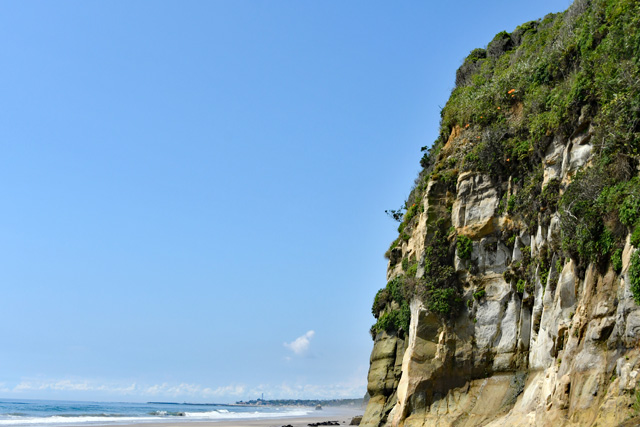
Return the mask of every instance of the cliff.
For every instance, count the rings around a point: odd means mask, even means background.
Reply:
[[[472,51],[456,74],[456,86],[442,112],[440,135],[421,160],[423,168],[403,208],[389,213],[400,221],[399,235],[388,251],[387,286],[376,294],[372,311],[377,320],[371,331],[374,341],[368,380],[369,401],[361,426],[443,426],[640,425],[640,305],[640,168],[640,3],[634,0],[578,0],[565,12],[522,25],[511,33],[501,32],[485,48]]]

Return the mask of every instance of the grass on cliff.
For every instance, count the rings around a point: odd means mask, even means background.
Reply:
[[[539,212],[554,212],[558,187],[543,189],[540,164],[553,138],[568,141],[582,125],[584,130],[591,124],[595,130],[591,142],[600,161],[617,165],[627,162],[625,169],[634,169],[640,157],[640,2],[629,0],[577,0],[568,11],[519,26],[511,35],[500,32],[485,50],[475,49],[467,58],[458,73],[457,85],[443,110],[440,135],[430,153],[435,154],[455,128],[461,129],[467,151],[461,169],[488,173],[498,184],[513,176],[517,199],[508,199],[506,209],[535,231]],[[616,174],[615,181],[628,181],[632,176]],[[582,251],[587,258],[592,258],[592,250]],[[536,204],[539,195],[548,200]],[[633,206],[637,212],[640,202],[636,200]]]
[[[621,267],[621,249],[629,232],[633,246],[640,246],[640,179],[637,172],[640,159],[640,3],[636,0],[576,0],[567,11],[524,24],[511,33],[501,32],[483,49],[474,49],[457,72],[456,86],[442,111],[439,135],[430,148],[422,147],[421,171],[406,203],[399,234],[387,254],[408,240],[424,205],[422,201],[429,180],[436,181],[454,195],[458,174],[464,171],[487,173],[500,193],[499,213],[507,216],[520,229],[534,235],[539,225],[549,226],[552,215],[559,211],[561,222],[561,247],[550,248],[533,260],[526,257],[510,267],[505,276],[521,292],[531,290],[536,276],[544,283],[553,270],[552,259],[574,258],[580,272],[592,263],[603,269],[610,265],[618,272]],[[405,302],[417,295],[432,310],[447,320],[460,312],[461,302],[460,286],[453,265],[454,240],[448,239],[444,230],[450,218],[428,218],[424,258],[416,260],[392,259],[403,262],[403,270],[415,275],[419,265],[424,267],[424,275],[401,282]],[[586,135],[594,156],[590,167],[576,174],[567,188],[558,180],[552,180],[543,186],[543,161],[553,141],[565,145],[580,135]],[[391,298],[387,303],[387,317],[373,328],[402,329],[401,301]],[[640,293],[640,262],[636,253],[633,270],[634,296]],[[457,241],[459,255],[464,259],[470,255],[470,243],[460,236]]]
[[[640,4],[633,0],[577,0],[568,11],[520,26],[510,35],[511,43],[504,44],[505,33],[501,33],[489,44],[487,51],[494,49],[497,42],[501,51],[487,55],[476,48],[462,64],[476,64],[455,89],[442,112],[441,135],[448,136],[456,126],[475,131],[474,150],[467,165],[495,175],[517,175],[537,164],[546,147],[550,135],[570,136],[582,115],[591,119],[598,129],[594,143],[608,155],[623,152],[636,158],[640,153],[638,141],[638,123],[640,108],[640,74],[638,69],[640,54]],[[486,150],[493,151],[494,156],[482,156]],[[474,157],[485,161],[474,162]]]
[[[430,223],[429,231],[425,237],[425,256],[422,262],[422,273],[420,277],[416,277],[419,265],[418,261],[403,258],[401,263],[403,274],[392,279],[385,288],[379,290],[374,299],[372,313],[377,320],[371,329],[372,338],[381,331],[394,332],[402,334],[408,332],[410,317],[409,303],[413,297],[417,297],[424,301],[427,308],[445,319],[456,316],[464,306],[460,290],[460,286],[453,264],[453,256],[456,245],[449,238],[448,220],[444,218],[439,218]],[[470,256],[471,246],[471,240],[461,235],[457,240],[466,256]]]
[[[437,163],[434,169],[447,163],[437,155],[452,132],[461,133],[466,151],[460,168],[489,174],[498,186],[511,178],[512,195],[501,200],[500,213],[507,213],[520,222],[533,234],[539,224],[548,226],[551,214],[558,210],[562,213],[562,251],[577,261],[580,269],[593,262],[604,268],[613,254],[622,247],[625,235],[631,232],[635,242],[640,243],[640,192],[636,170],[640,157],[640,3],[634,0],[577,0],[568,11],[524,24],[510,34],[502,32],[484,49],[473,50],[457,73],[457,85],[442,112],[440,136],[422,163]],[[595,156],[594,167],[577,174],[561,198],[561,182],[553,180],[543,187],[542,161],[554,137],[565,143],[590,127],[594,130],[590,140]]]

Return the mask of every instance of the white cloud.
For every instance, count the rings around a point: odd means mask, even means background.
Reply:
[[[0,391],[24,394],[35,391],[72,392],[94,392],[119,395],[151,396],[179,397],[203,399],[225,397],[235,397],[243,395],[246,389],[245,385],[228,385],[215,388],[207,387],[197,384],[186,383],[174,384],[163,383],[150,385],[139,385],[135,383],[127,384],[106,384],[88,380],[72,380],[68,379],[46,380],[40,379],[36,380],[23,380],[11,388],[0,382]]]
[[[364,396],[367,385],[366,370],[342,382],[330,384],[291,383],[285,382],[278,385],[263,384],[249,389],[246,394],[249,398],[254,398],[264,393],[266,399],[323,399],[346,398],[355,398]]]
[[[314,335],[315,333],[312,329],[290,343],[284,343],[285,347],[293,351],[296,355],[300,355],[305,353],[308,349],[310,345],[310,340]]]
[[[16,396],[69,396],[110,396],[134,397],[141,399],[174,399],[178,401],[232,401],[258,398],[263,392],[267,399],[291,398],[310,399],[350,398],[363,396],[366,390],[367,366],[363,365],[352,376],[339,383],[315,384],[304,381],[273,384],[266,383],[252,386],[241,384],[232,384],[224,386],[211,387],[190,383],[171,383],[141,384],[132,382],[110,383],[103,383],[93,379],[24,379],[16,384],[0,383],[0,392]],[[309,346],[308,341],[313,335],[313,330],[290,343],[289,348],[303,351]],[[291,347],[294,343],[303,341],[308,343],[301,346]]]
[[[106,392],[122,394],[136,394],[137,386],[135,383],[128,385],[112,385],[92,383],[86,380],[80,381],[66,379],[64,380],[54,380],[50,381],[38,380],[28,380],[22,381],[13,387],[11,391],[16,392],[41,391],[48,390],[55,391],[59,391]]]
[[[231,396],[241,396],[245,391],[245,385],[231,385],[214,388],[206,387],[196,384],[182,383],[178,385],[170,385],[166,383],[148,386],[143,390],[145,394],[155,396],[159,395],[176,397],[183,396],[189,396],[205,398]]]

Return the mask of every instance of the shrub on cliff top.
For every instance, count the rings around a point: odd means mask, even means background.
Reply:
[[[503,32],[496,35],[486,48],[475,50],[465,59],[456,76],[457,85],[442,112],[441,131],[447,135],[456,126],[474,131],[463,135],[475,142],[489,142],[481,135],[490,127],[504,130],[504,138],[491,151],[498,164],[479,162],[479,166],[500,173],[513,172],[514,159],[519,168],[535,165],[545,153],[545,142],[552,135],[570,137],[582,114],[583,124],[591,122],[595,133],[592,140],[598,152],[607,155],[622,153],[638,161],[640,156],[640,42],[640,3],[636,0],[591,0],[587,9],[575,3],[568,12],[547,16],[542,20],[525,24],[510,34]],[[500,165],[508,158],[510,165]]]
[[[589,0],[575,3],[569,11],[526,24],[510,34],[504,32],[497,35],[486,50],[476,50],[466,59],[457,76],[457,84],[441,114],[440,134],[431,148],[423,147],[421,180],[404,207],[410,209],[425,187],[424,179],[437,172],[439,181],[455,185],[456,169],[486,173],[505,196],[501,201],[500,214],[508,211],[515,223],[524,224],[533,235],[539,224],[546,225],[556,210],[560,212],[563,255],[573,257],[581,271],[591,262],[603,268],[612,255],[614,267],[618,266],[620,249],[627,234],[632,231],[632,241],[640,245],[640,190],[634,190],[634,176],[640,159],[640,3],[636,0]],[[463,238],[454,243],[429,223],[425,242],[424,277],[420,279],[417,293],[433,311],[445,315],[454,313],[460,293],[456,275],[452,266],[454,249],[458,246],[459,255],[467,260],[470,253]],[[543,188],[543,162],[550,144],[555,140],[568,140],[575,135],[585,135],[593,146],[593,167],[576,174],[562,195],[560,181],[552,180]],[[510,281],[522,290],[534,283],[532,278],[537,264],[522,259],[521,266],[509,272]],[[405,215],[398,242],[409,239],[418,212],[414,209]],[[447,149],[448,160],[441,157],[443,148],[454,128],[459,139]],[[548,275],[551,265],[540,265],[541,276]],[[505,194],[507,181],[512,190]]]

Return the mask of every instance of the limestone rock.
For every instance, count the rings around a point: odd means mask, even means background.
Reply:
[[[455,227],[459,229],[459,233],[474,238],[479,238],[490,233],[494,230],[494,218],[496,209],[499,201],[497,192],[489,177],[485,175],[468,172],[460,175],[458,179],[457,190],[457,196],[452,209],[452,222]]]
[[[517,84],[507,89],[505,78],[496,85],[505,92],[488,100],[497,113],[495,126],[484,126],[476,111],[463,120],[442,120],[449,137],[441,136],[439,144],[430,154],[430,162],[415,183],[420,205],[396,247],[391,251],[387,280],[404,274],[401,261],[417,262],[416,275],[406,279],[407,293],[411,294],[409,332],[401,336],[381,332],[375,339],[368,379],[369,402],[361,423],[365,427],[382,426],[612,426],[639,419],[633,407],[636,391],[640,389],[640,306],[635,303],[630,287],[629,266],[634,249],[627,235],[622,255],[622,268],[614,269],[606,256],[591,265],[588,256],[575,255],[583,249],[570,247],[576,221],[569,197],[558,203],[563,194],[573,195],[571,184],[581,177],[580,172],[598,164],[608,147],[601,128],[603,106],[572,101],[570,118],[555,129],[541,122],[527,128],[530,106]],[[551,31],[547,19],[521,27],[512,35],[500,33],[485,50],[477,50],[458,70],[458,85],[474,84],[474,72],[503,60],[536,74],[533,78],[545,80],[550,67],[531,69],[529,56],[505,52],[527,44],[534,31]],[[614,214],[601,220],[615,240],[614,249],[621,246],[625,228]],[[586,10],[588,2],[580,1],[556,23],[564,25]],[[573,52],[563,38],[573,35],[572,28],[544,48]],[[472,240],[470,256],[462,259],[455,245],[462,235]],[[619,162],[626,176],[640,169],[640,165],[611,155],[611,162]],[[604,183],[587,181],[589,198],[599,197]],[[456,300],[450,301],[440,287],[455,287]],[[593,243],[596,252],[607,252],[606,238]],[[555,89],[550,89],[545,107],[556,106]],[[436,234],[439,247],[437,252],[428,240]],[[434,302],[441,303],[439,313],[429,311]],[[574,90],[576,81],[562,81]],[[387,309],[399,307],[397,303],[387,302]],[[523,204],[536,211],[524,211]]]
[[[562,167],[563,163],[563,157],[565,149],[565,143],[560,137],[555,137],[552,142],[547,148],[543,162],[544,167],[543,184],[544,187],[550,180],[561,178]]]

